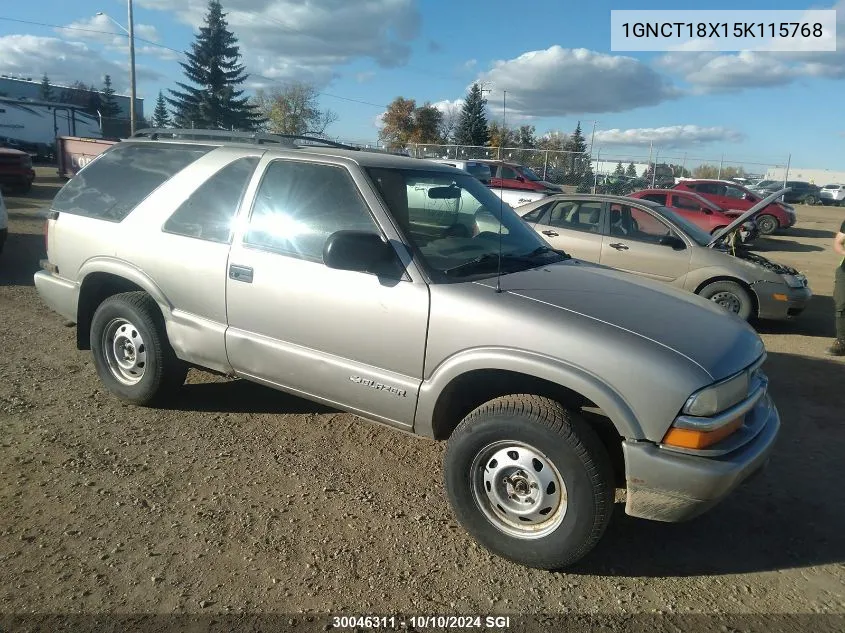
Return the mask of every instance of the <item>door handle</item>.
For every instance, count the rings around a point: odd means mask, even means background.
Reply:
[[[629,248],[628,246],[621,243],[610,243],[609,246],[619,251],[624,250],[628,250]]]
[[[552,230],[545,230],[541,232],[544,233],[542,234],[552,237],[560,236],[558,235],[560,234]]]
[[[253,279],[253,269],[250,267],[232,264],[229,268],[229,278],[233,280],[248,283],[252,283]]]

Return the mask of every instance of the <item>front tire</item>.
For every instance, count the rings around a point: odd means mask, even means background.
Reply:
[[[772,235],[779,229],[779,221],[773,216],[767,214],[759,216],[756,220],[756,222],[759,232],[764,235]]]
[[[727,311],[747,321],[752,316],[754,304],[749,292],[742,286],[738,283],[731,281],[724,280],[710,283],[705,286],[699,291],[699,295],[716,303]]]
[[[143,406],[157,404],[185,382],[188,366],[177,358],[167,338],[164,322],[156,302],[145,292],[128,292],[108,297],[96,310],[92,320],[90,334],[91,348],[98,375],[109,391],[126,401]]]
[[[812,206],[816,205],[816,199],[814,196],[810,195],[805,198],[805,204]]]
[[[549,399],[532,395],[512,395],[495,399],[475,409],[460,423],[449,440],[444,466],[447,494],[458,521],[476,540],[493,553],[525,566],[551,570],[561,569],[571,565],[587,554],[601,538],[611,518],[614,497],[613,472],[606,450],[595,433],[580,416]]]

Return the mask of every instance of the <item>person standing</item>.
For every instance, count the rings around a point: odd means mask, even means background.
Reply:
[[[843,221],[838,233],[834,239],[834,251],[843,258],[836,269],[833,296],[835,313],[836,339],[831,347],[827,350],[828,354],[836,356],[845,356],[845,221]]]

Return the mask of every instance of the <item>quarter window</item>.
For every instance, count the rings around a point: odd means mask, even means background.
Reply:
[[[380,233],[368,207],[348,172],[341,167],[312,163],[277,160],[269,165],[258,189],[244,243],[290,256],[321,263],[323,248],[328,237],[338,230],[361,230]]]
[[[163,231],[210,241],[227,243],[231,240],[232,223],[249,180],[258,162],[258,157],[247,157],[233,161],[206,180],[174,213],[165,223]]]
[[[100,155],[77,174],[64,186],[53,201],[52,208],[56,211],[116,222],[120,222],[150,194],[170,178],[214,148],[206,146],[169,144],[163,143],[131,143],[119,144]]]

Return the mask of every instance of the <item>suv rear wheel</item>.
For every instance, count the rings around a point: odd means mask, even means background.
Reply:
[[[99,377],[110,391],[124,400],[140,405],[149,405],[155,403],[183,384],[187,373],[187,365],[177,358],[168,341],[163,320],[155,301],[145,292],[128,292],[108,297],[96,310],[92,320],[90,334],[91,348]]]
[[[595,433],[580,416],[549,399],[531,395],[514,395],[495,399],[474,410],[458,426],[449,440],[444,467],[448,498],[458,520],[471,535],[490,551],[522,565],[545,569],[560,569],[573,564],[589,552],[602,536],[611,517],[614,497],[613,472],[606,450]]]

